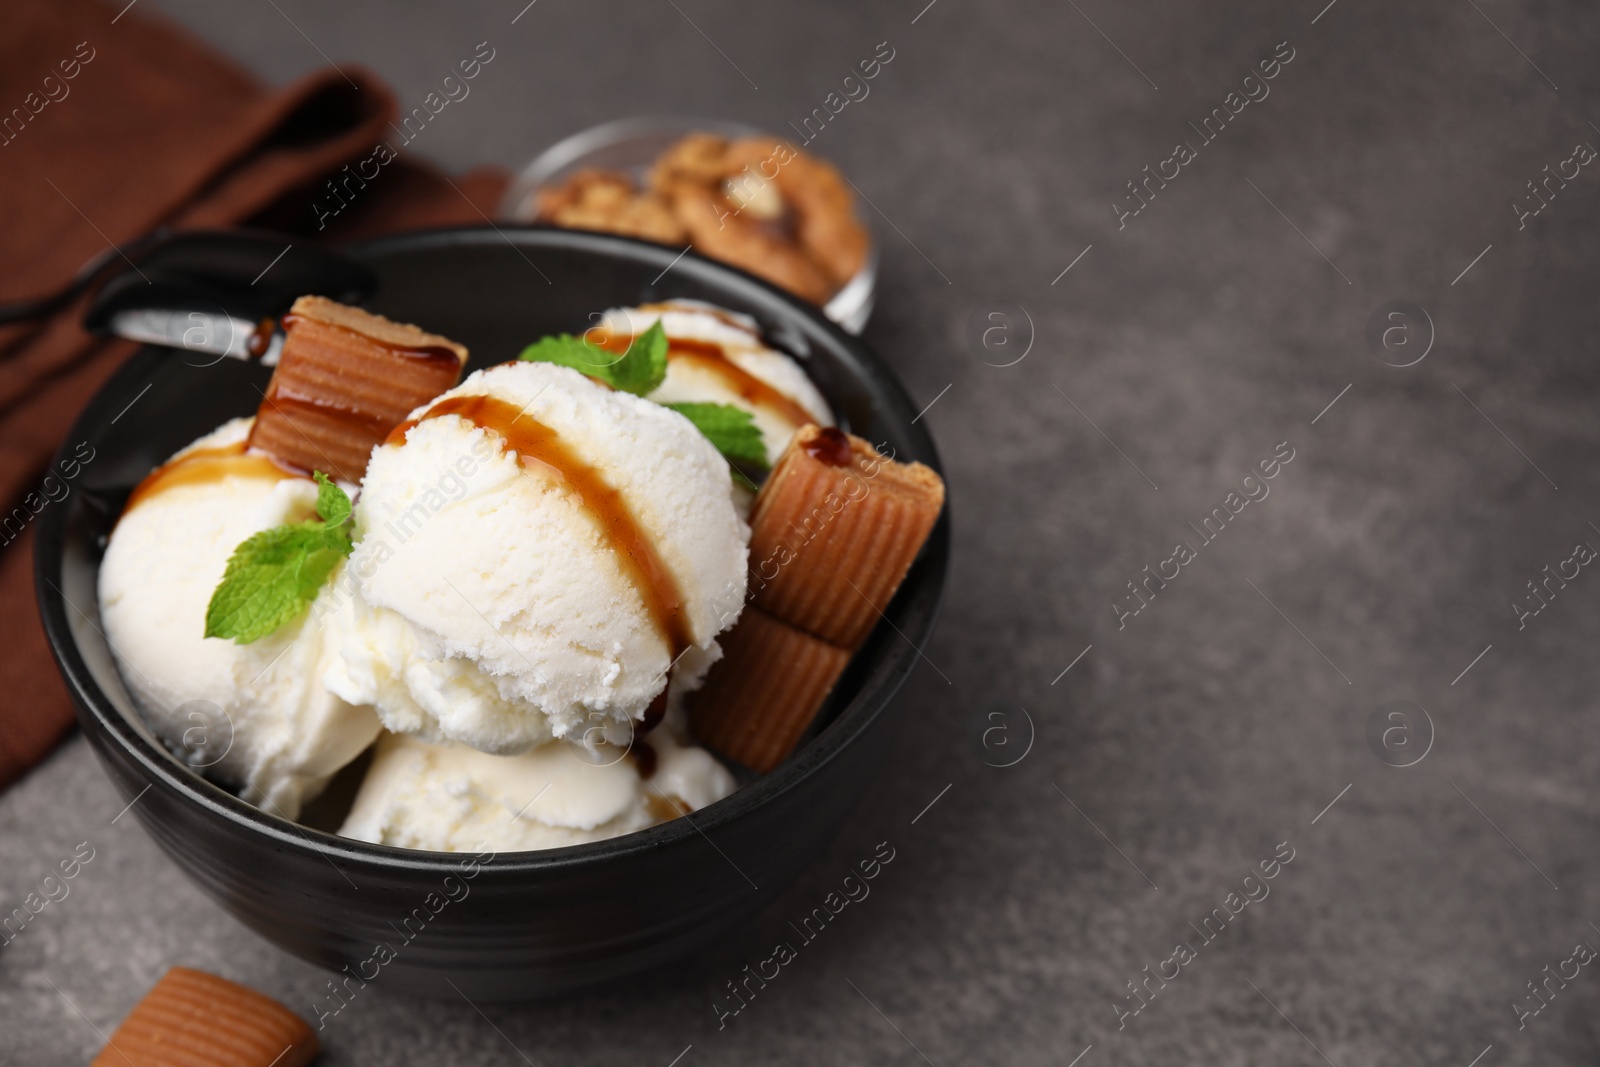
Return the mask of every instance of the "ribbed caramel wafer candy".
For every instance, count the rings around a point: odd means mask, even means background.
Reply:
[[[881,457],[868,442],[834,428],[803,427],[779,459],[757,498],[751,515],[750,576],[753,603],[763,610],[838,647],[853,651],[864,641],[888,605],[936,521],[944,501],[944,485],[938,474],[920,463],[903,464]]]
[[[179,967],[169,970],[119,1026],[90,1067],[206,1067],[304,1067],[316,1057],[320,1047],[311,1027],[277,1001],[246,987],[202,971]]]
[[[691,724],[697,737],[716,752],[763,774],[773,769],[794,749],[849,661],[850,653],[808,634],[756,608],[746,607],[734,629],[720,639],[726,656],[711,669],[703,688],[690,697]]]
[[[468,355],[466,348],[445,338],[321,297],[300,297],[284,320],[286,336],[279,362],[256,416],[249,443],[286,463],[307,470],[319,470],[348,482],[359,482],[373,447],[414,409],[456,385]]]

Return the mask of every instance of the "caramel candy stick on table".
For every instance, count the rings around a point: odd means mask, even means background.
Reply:
[[[695,735],[713,750],[762,774],[774,769],[793,749],[811,723],[850,659],[850,654],[753,607],[746,607],[734,629],[720,639],[726,657],[712,668],[704,687],[690,697],[691,721]]]
[[[256,416],[249,443],[283,462],[305,470],[319,470],[352,484],[360,481],[373,448],[414,409],[456,385],[468,355],[465,347],[444,338],[323,297],[300,297],[284,320],[286,337],[279,362]]]
[[[90,1067],[307,1067],[319,1053],[318,1039],[307,1024],[277,1001],[241,985],[202,971],[179,967],[168,971],[116,1030]]]
[[[778,461],[757,498],[751,515],[750,578],[754,606],[838,647],[854,651],[864,641],[891,600],[937,520],[944,502],[944,484],[936,472],[920,463],[903,464],[882,457],[867,441],[834,428],[803,427]]]

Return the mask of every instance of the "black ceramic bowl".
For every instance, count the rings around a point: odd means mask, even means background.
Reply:
[[[190,878],[251,929],[295,955],[335,970],[348,964],[370,975],[379,941],[398,949],[375,981],[425,994],[499,1000],[548,996],[644,970],[714,941],[768,902],[820,852],[848,816],[883,755],[892,729],[884,710],[911,671],[934,623],[948,556],[948,520],[942,520],[878,629],[842,681],[816,735],[777,770],[692,816],[606,842],[496,856],[466,879],[460,856],[369,845],[287,822],[252,807],[186,768],[148,731],[122,683],[98,622],[96,586],[102,546],[129,488],[172,452],[229,418],[254,412],[270,372],[227,359],[203,368],[195,355],[147,348],[132,358],[89,403],[62,449],[64,455],[85,440],[95,451],[66,500],[41,513],[36,564],[43,623],[86,734],[133,813]],[[464,342],[478,367],[504,361],[540,335],[585,328],[591,311],[667,298],[698,298],[752,315],[775,343],[797,356],[849,428],[903,458],[938,466],[934,447],[903,390],[875,356],[802,302],[730,267],[628,239],[576,232],[514,228],[435,231],[378,240],[350,250],[380,277],[370,308]]]

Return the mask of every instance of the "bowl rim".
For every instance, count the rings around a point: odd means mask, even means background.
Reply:
[[[65,527],[69,509],[61,506],[41,514],[34,554],[35,593],[46,638],[80,720],[140,767],[148,790],[154,788],[198,806],[241,832],[333,859],[374,867],[447,874],[478,853],[434,851],[368,843],[302,825],[250,804],[188,768],[126,718],[97,683],[79,648],[69,616],[74,612],[98,632],[98,624],[67,597],[55,580],[65,562]],[[948,490],[945,505],[917,565],[897,596],[916,588],[928,601],[924,624],[885,654],[890,669],[858,691],[821,732],[775,770],[753,780],[726,797],[681,818],[609,839],[539,850],[490,853],[495,872],[533,872],[585,867],[670,847],[735,822],[803,785],[859,738],[888,707],[914,669],[936,625],[948,575],[950,508]],[[754,275],[706,257],[615,234],[491,222],[486,225],[427,228],[388,235],[343,246],[343,251],[361,258],[460,245],[509,243],[618,257],[664,268],[673,265],[710,280],[761,289],[840,347],[883,399],[883,407],[901,423],[900,434],[911,441],[917,460],[943,473],[938,451],[927,429],[913,421],[915,409],[901,382],[870,349],[811,305]],[[74,421],[61,449],[101,424],[128,385],[147,376],[168,354],[145,345],[128,358],[96,391]]]

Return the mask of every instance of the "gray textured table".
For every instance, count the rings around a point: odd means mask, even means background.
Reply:
[[[1596,1062],[1600,973],[1573,957],[1578,942],[1600,947],[1600,730],[1595,726],[1600,590],[1575,545],[1600,546],[1600,427],[1596,427],[1600,168],[1576,161],[1575,144],[1600,145],[1594,6],[1497,0],[1054,4],[961,1],[755,5],[710,0],[596,5],[516,0],[467,7],[147,0],[275,82],[335,60],[368,64],[414,103],[481,40],[498,58],[414,148],[449,165],[524,161],[556,137],[613,116],[666,111],[743,119],[782,131],[818,106],[884,40],[896,58],[812,145],[843,165],[876,208],[885,262],[878,312],[867,333],[927,411],[949,467],[957,550],[943,624],[897,710],[905,729],[892,761],[831,853],[737,938],[651,982],[555,1004],[516,1007],[417,1002],[374,987],[324,1031],[328,1064],[632,1064],[843,1063],[1500,1065]],[[176,874],[121,806],[79,738],[0,799],[0,902],[8,908],[85,839],[96,858],[0,957],[0,1063],[79,1064],[168,965],[195,964],[259,987],[309,1015],[325,977],[246,933]],[[726,982],[885,839],[897,855],[871,890],[720,1032],[712,1006]],[[1527,584],[1564,568],[1570,578],[1535,615]],[[1270,481],[1243,481],[1260,462],[1293,450]],[[1536,202],[1527,182],[1577,170]],[[1216,508],[1229,520],[1210,541],[1202,522]],[[1271,81],[1244,78],[1279,51]]]

